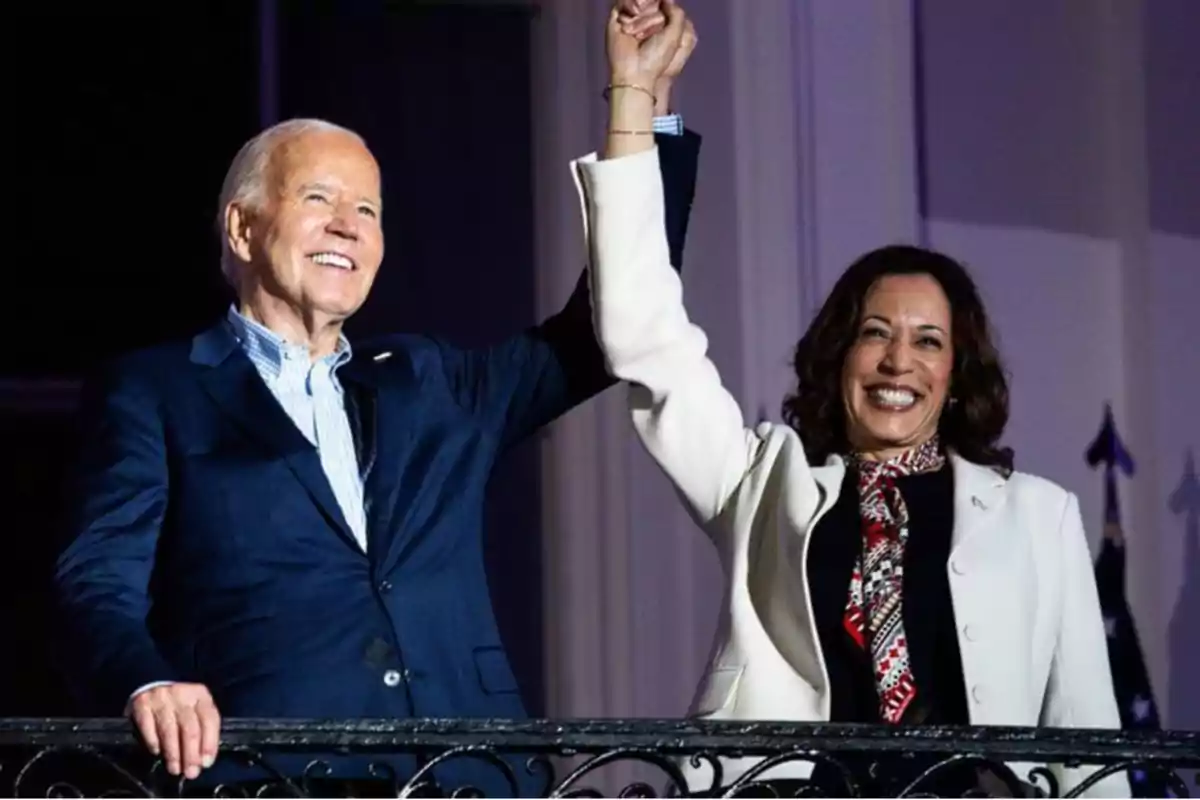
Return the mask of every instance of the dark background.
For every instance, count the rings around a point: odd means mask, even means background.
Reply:
[[[3,36],[11,65],[5,105],[19,111],[8,127],[15,133],[9,199],[16,242],[4,267],[9,344],[0,353],[0,661],[0,717],[70,714],[70,707],[46,656],[47,578],[59,539],[62,478],[74,448],[71,412],[17,398],[47,379],[77,381],[97,361],[128,349],[196,332],[214,321],[230,301],[217,265],[216,200],[226,167],[240,145],[259,130],[259,20],[255,3],[227,1],[129,10],[11,12]],[[464,344],[487,342],[535,322],[531,187],[529,39],[533,16],[527,8],[446,3],[280,1],[276,28],[279,118],[318,115],[364,134],[383,168],[387,254],[370,301],[348,327],[351,339],[381,332],[416,330],[445,334]],[[538,456],[532,441],[515,452],[493,483],[488,526],[489,577],[500,625],[531,713],[543,711]]]

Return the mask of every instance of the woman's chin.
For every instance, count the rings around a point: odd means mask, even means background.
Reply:
[[[901,450],[917,446],[931,438],[933,432],[919,425],[881,425],[867,427],[863,436],[855,437],[855,441],[864,442],[863,450],[870,451],[889,450],[887,451]]]

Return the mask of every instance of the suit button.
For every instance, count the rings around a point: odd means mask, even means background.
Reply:
[[[379,583],[378,587],[379,593],[386,593],[390,592],[394,585],[388,580],[384,580]]]
[[[963,575],[966,573],[957,561],[952,561],[950,566],[953,573],[957,575]]]
[[[984,701],[985,695],[984,689],[979,685],[975,685],[971,690],[971,695],[972,699],[976,704],[980,704]]]
[[[401,681],[401,674],[395,670],[387,670],[384,674],[383,678],[384,684],[390,688],[393,688],[399,685]]]

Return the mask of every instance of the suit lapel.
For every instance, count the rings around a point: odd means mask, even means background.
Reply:
[[[387,565],[395,544],[390,533],[401,481],[399,471],[401,459],[396,456],[396,449],[404,446],[404,438],[412,433],[403,425],[402,410],[403,377],[406,373],[402,364],[393,364],[391,352],[374,355],[357,356],[339,371],[339,377],[358,405],[358,416],[361,422],[360,466],[362,470],[369,554],[376,564]]]
[[[372,472],[377,456],[378,441],[377,436],[378,388],[371,384],[355,380],[350,375],[340,376],[345,395],[345,407],[354,443],[360,477],[365,483]]]
[[[248,436],[263,446],[268,452],[282,456],[296,477],[342,538],[356,550],[361,552],[325,475],[316,448],[305,438],[273,396],[249,359],[242,351],[233,335],[222,324],[197,337],[193,342],[192,361],[208,368],[201,374],[201,383],[220,410]]]
[[[818,506],[808,529],[811,530],[823,515],[837,503],[845,476],[846,468],[846,462],[839,456],[834,455],[830,457],[824,465],[811,468],[813,478],[817,485],[820,496]]]
[[[952,557],[964,554],[975,540],[985,535],[994,525],[999,510],[1007,499],[1006,480],[994,470],[969,462],[955,454],[951,454],[950,462],[954,472],[954,519],[951,550]]]

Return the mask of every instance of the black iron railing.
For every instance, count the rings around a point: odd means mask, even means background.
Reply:
[[[123,720],[5,719],[0,720],[0,796],[232,796],[236,797],[439,796],[647,797],[669,795],[744,796],[1080,796],[1118,775],[1178,796],[1190,796],[1195,780],[1184,775],[1200,768],[1200,733],[987,728],[890,728],[850,725],[635,720],[631,721],[375,720],[329,721],[227,720],[222,727],[221,757],[197,782],[172,777],[141,748]],[[1065,787],[1050,764],[1087,767],[1083,781]],[[783,768],[792,770],[787,778],[772,778]]]

